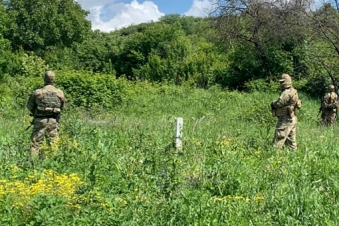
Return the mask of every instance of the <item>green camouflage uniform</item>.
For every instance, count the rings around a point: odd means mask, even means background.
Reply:
[[[32,159],[37,158],[42,156],[42,153],[40,153],[40,147],[46,137],[48,137],[51,141],[59,136],[58,125],[59,121],[60,113],[64,107],[65,99],[63,92],[53,86],[55,75],[53,71],[48,71],[45,75],[45,84],[43,88],[38,89],[33,92],[29,98],[27,103],[27,107],[34,116],[33,123],[33,130],[31,136],[31,143],[30,154]]]
[[[271,103],[271,107],[273,112],[273,115],[277,117],[278,119],[276,126],[275,131],[273,142],[274,146],[281,149],[286,145],[290,148],[295,150],[297,147],[296,138],[296,134],[297,118],[295,114],[295,108],[299,109],[301,106],[301,102],[299,99],[297,90],[292,87],[291,80],[290,76],[286,74],[282,74],[282,79],[279,80],[281,84],[282,92],[278,100]]]
[[[324,126],[327,126],[334,125],[336,121],[337,116],[337,112],[338,100],[337,101],[338,96],[335,92],[335,89],[333,85],[331,85],[328,87],[328,91],[323,98],[321,105],[321,116],[322,120],[321,124]]]

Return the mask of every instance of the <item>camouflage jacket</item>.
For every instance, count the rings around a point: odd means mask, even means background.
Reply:
[[[321,109],[324,111],[327,110],[327,111],[335,109],[337,109],[338,105],[338,99],[337,101],[338,95],[334,92],[329,92],[328,94],[327,92],[323,98],[321,105]]]
[[[36,117],[43,116],[54,116],[59,114],[64,107],[65,101],[66,101],[64,95],[63,91],[51,85],[47,85],[43,87],[34,91],[29,98],[27,102],[27,107],[30,112]]]
[[[297,90],[292,87],[291,87],[284,89],[280,95],[279,99],[273,102],[273,105],[275,109],[275,116],[280,117],[289,115],[290,117],[294,117],[294,114],[295,108],[299,108],[301,107],[301,103],[299,99]]]

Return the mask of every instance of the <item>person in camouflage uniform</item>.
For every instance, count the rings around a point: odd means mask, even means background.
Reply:
[[[323,126],[327,126],[334,125],[336,121],[338,108],[338,96],[335,91],[335,86],[333,85],[329,85],[328,90],[328,91],[324,96],[322,100],[320,109],[319,109],[321,112],[321,123]]]
[[[292,81],[291,77],[287,74],[282,74],[281,79],[279,79],[280,85],[282,91],[278,100],[272,102],[271,104],[272,114],[278,118],[276,126],[275,131],[273,142],[274,146],[281,149],[286,145],[290,148],[296,150],[297,148],[296,135],[297,117],[295,114],[295,109],[301,109],[301,102],[299,99],[297,90],[292,87]]]
[[[29,98],[27,102],[27,107],[28,109],[34,117],[32,124],[33,128],[31,136],[31,140],[30,155],[32,159],[36,159],[41,158],[43,154],[40,151],[40,147],[46,137],[48,137],[49,141],[52,141],[59,136],[58,123],[59,125],[60,114],[63,108],[65,103],[65,99],[63,91],[53,86],[55,79],[55,73],[52,71],[47,71],[44,76],[44,86],[41,88],[34,91]]]

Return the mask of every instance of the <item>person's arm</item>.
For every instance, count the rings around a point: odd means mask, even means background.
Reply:
[[[322,100],[322,104],[321,105],[324,111],[328,106],[330,98],[330,94],[326,93],[328,94],[325,94]]]
[[[60,109],[63,110],[64,109],[66,100],[64,94],[62,90],[59,90],[58,95],[59,99],[60,97],[61,104]]]
[[[35,112],[36,107],[37,107],[35,99],[35,97],[34,93],[32,93],[29,98],[26,105],[31,114],[34,114]]]
[[[290,98],[289,93],[287,91],[283,91],[278,100],[274,101],[273,104],[275,108],[279,108],[283,107],[288,106],[288,105]]]

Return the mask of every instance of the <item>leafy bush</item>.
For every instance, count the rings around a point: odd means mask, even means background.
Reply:
[[[25,109],[26,102],[30,94],[37,88],[41,87],[42,83],[42,77],[12,77],[7,75],[3,79],[3,81],[0,85],[0,94],[1,98],[0,109],[0,115],[11,117],[16,116],[18,112],[22,113]]]
[[[133,84],[122,78],[116,79],[114,75],[104,74],[95,74],[88,72],[62,71],[56,71],[56,82],[55,86],[63,90],[66,97],[68,106],[79,107],[87,109],[101,109],[110,110],[123,103],[126,104],[134,95],[137,90]],[[33,91],[43,86],[43,74],[41,70],[39,77],[37,73],[33,76],[25,77],[18,76],[18,77],[5,76],[0,86],[1,103],[0,104],[0,115],[12,117],[14,112],[25,111],[26,107],[26,102]]]
[[[45,61],[40,57],[35,55],[34,53],[29,53],[31,54],[25,54],[20,58],[21,62],[21,71],[20,75],[27,77],[40,77],[44,74],[47,69],[48,71],[48,65],[46,65]]]
[[[109,110],[113,108],[122,103],[124,103],[130,99],[133,91],[129,90],[131,87],[131,83],[122,78],[116,79],[114,73],[113,75],[103,74],[97,74],[86,72],[64,71],[59,71],[57,76],[56,85],[63,90],[66,96],[67,102],[71,105],[88,109],[100,108]]]
[[[245,83],[245,90],[249,92],[253,92],[257,91],[264,92],[276,92],[279,88],[279,82],[267,81],[267,79],[255,79],[257,80],[252,80],[248,82]]]
[[[323,96],[325,92],[328,85],[332,83],[329,78],[330,77],[322,76],[313,76],[307,80],[306,84],[302,88],[303,91],[308,94],[312,97],[318,97],[318,98]]]

